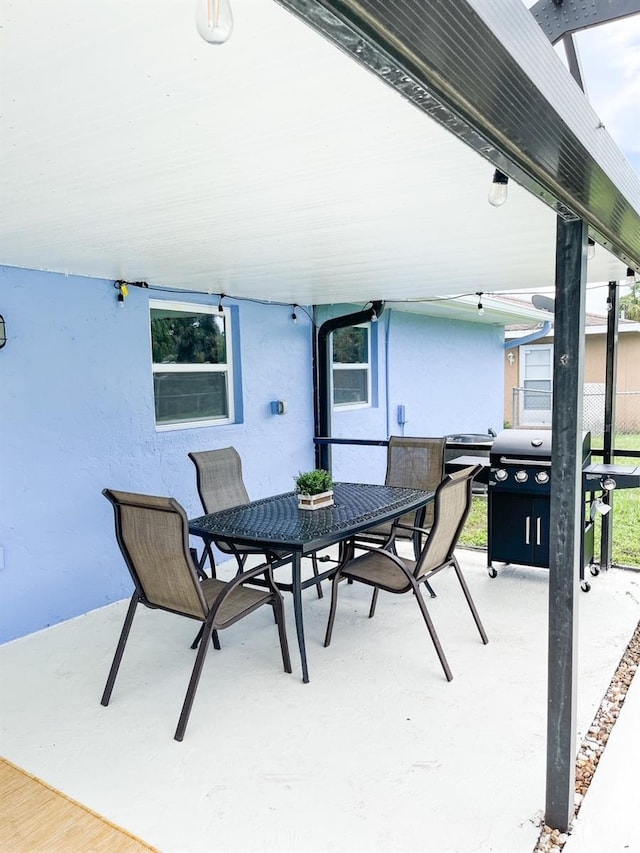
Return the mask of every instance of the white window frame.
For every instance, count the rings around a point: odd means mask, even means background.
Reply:
[[[175,301],[156,300],[150,299],[149,304],[149,333],[152,367],[152,391],[154,399],[154,420],[155,418],[155,391],[153,387],[153,378],[156,373],[173,373],[220,372],[226,374],[227,402],[228,416],[224,418],[212,418],[199,420],[168,423],[156,423],[156,431],[160,432],[183,429],[201,428],[205,427],[227,425],[235,422],[234,380],[233,371],[233,350],[231,312],[228,308],[223,307],[221,312],[217,306],[205,305]],[[151,309],[181,311],[190,314],[207,314],[216,315],[223,314],[224,318],[226,353],[226,364],[157,364],[153,362],[153,354],[151,336]]]
[[[368,408],[372,408],[372,367],[371,363],[372,343],[372,335],[371,322],[354,324],[355,328],[367,328],[367,355],[368,361],[365,363],[347,363],[339,362],[337,366],[333,359],[334,352],[333,347],[335,330],[331,335],[331,352],[330,356],[331,362],[331,397],[333,409],[337,410],[341,412],[346,411]],[[346,403],[335,403],[334,398],[334,376],[336,370],[366,370],[367,384],[367,400],[358,402]]]
[[[521,426],[550,426],[552,414],[553,372],[553,344],[523,344],[520,348],[519,371],[519,384],[523,391],[521,396],[519,417]],[[525,383],[528,379],[527,374],[527,353],[531,351],[548,351],[549,355],[548,366],[548,377],[541,380],[549,383],[549,394],[544,398],[549,400],[549,406],[543,409],[525,409],[526,389]],[[536,394],[535,390],[531,389],[531,393]],[[540,394],[546,394],[542,390]]]

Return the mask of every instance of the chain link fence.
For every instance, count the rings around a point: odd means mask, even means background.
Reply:
[[[518,387],[512,389],[512,415],[511,426],[516,429],[537,426],[551,427],[552,392]],[[640,433],[640,391],[616,392],[615,407],[615,433],[620,434]],[[591,431],[592,435],[604,435],[604,412],[605,404],[604,385],[585,385],[583,400],[583,425],[585,430]]]

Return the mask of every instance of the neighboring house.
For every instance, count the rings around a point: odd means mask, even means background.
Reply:
[[[508,348],[505,353],[504,421],[512,426],[550,426],[553,364],[553,328],[545,336],[532,340],[535,329],[530,325],[507,326],[505,337],[508,344],[516,344],[519,338],[527,339],[525,343]],[[640,323],[620,318],[618,330],[616,389],[616,427],[618,432],[640,432]],[[585,318],[584,407],[584,427],[599,435],[603,433],[604,398],[606,359],[607,317],[588,313]]]
[[[106,487],[176,497],[190,516],[202,513],[188,452],[235,445],[243,459],[246,484],[252,499],[293,489],[293,476],[314,466],[313,353],[312,315],[318,326],[330,317],[349,313],[363,306],[337,305],[308,309],[283,305],[221,299],[204,294],[132,287],[122,301],[112,281],[0,266],[0,288],[8,341],[0,356],[2,374],[1,467],[2,536],[0,540],[3,642],[130,595],[130,581],[115,541],[112,509],[100,493]],[[517,311],[492,317],[488,300],[482,319],[472,305],[437,306],[440,317],[422,313],[424,305],[386,307],[379,319],[339,342],[334,358],[333,436],[384,440],[391,434],[440,435],[500,428],[504,324],[527,316]],[[383,482],[385,462],[384,447],[334,448],[333,471],[337,479]],[[272,413],[273,401],[286,402],[284,415]]]

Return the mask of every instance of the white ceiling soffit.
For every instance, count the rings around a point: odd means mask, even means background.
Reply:
[[[474,323],[504,326],[508,324],[530,323],[531,325],[542,324],[553,319],[552,315],[548,312],[520,302],[503,300],[499,298],[494,298],[484,293],[463,294],[453,298],[434,298],[429,300],[417,301],[408,300],[403,302],[389,301],[385,303],[386,308],[405,312],[422,314]]]
[[[511,180],[508,203],[496,210],[486,202],[493,166],[440,123],[441,107],[430,117],[289,12],[270,0],[232,0],[235,23],[231,41],[219,47],[206,44],[195,31],[194,0],[56,0],[3,0],[0,36],[1,113],[0,120],[0,263],[15,266],[291,303],[312,304],[417,299],[450,294],[527,289],[553,285],[556,219],[553,210]],[[539,134],[556,132],[564,89],[575,85],[520,1],[502,0],[497,6],[512,25],[523,26],[517,7],[533,27],[518,36],[520,59],[533,78],[536,56],[548,80],[529,83],[505,50],[479,57],[472,38],[454,61],[447,51],[452,47],[432,24],[433,42],[458,93],[491,73],[509,95],[508,117],[517,145],[524,146],[533,124]],[[599,134],[600,150],[585,153],[596,202],[607,191],[614,221],[638,221],[639,183],[603,129]],[[589,282],[623,279],[627,266],[600,247],[588,267]],[[418,4],[465,25],[470,15],[484,34],[491,29],[462,2]],[[572,108],[563,116],[568,126],[595,119],[581,93],[572,92]],[[578,150],[566,146],[561,177],[578,180]],[[527,115],[521,96],[525,89],[537,111],[541,109],[540,87],[558,110]],[[383,3],[410,24],[417,21],[414,2]],[[544,149],[550,157],[557,140],[551,135]],[[507,75],[514,74],[520,88],[514,90]],[[494,157],[508,172],[506,156]]]

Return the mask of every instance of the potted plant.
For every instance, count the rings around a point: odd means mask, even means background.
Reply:
[[[322,468],[306,472],[301,472],[295,479],[295,491],[298,496],[298,508],[311,510],[333,505],[333,481],[330,473]]]

